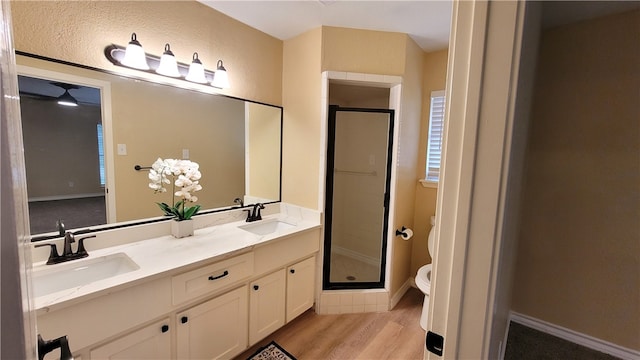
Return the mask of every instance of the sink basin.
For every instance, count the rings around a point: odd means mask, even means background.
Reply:
[[[263,221],[240,226],[239,228],[257,235],[265,235],[281,231],[290,229],[296,226],[285,222],[277,220],[266,220],[268,221]]]
[[[43,265],[33,271],[32,276],[35,297],[41,296],[67,289],[88,284],[96,281],[137,270],[140,267],[124,253],[117,253],[101,257],[73,260],[65,263],[54,265]]]

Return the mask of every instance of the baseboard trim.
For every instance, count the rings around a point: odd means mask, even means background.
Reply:
[[[410,278],[405,281],[405,282],[395,294],[391,297],[389,307],[390,310],[394,308],[409,289],[411,286],[411,280]]]
[[[363,262],[370,265],[376,266],[380,267],[380,259],[368,256],[360,253],[343,247],[337,246],[332,246],[332,252]]]
[[[51,201],[64,200],[79,199],[83,198],[100,197],[106,197],[104,192],[99,193],[91,193],[73,194],[61,195],[51,196],[33,197],[28,199],[28,202],[34,202]]]
[[[616,344],[587,335],[538,319],[512,311],[510,314],[510,320],[542,332],[550,334],[560,338],[586,347],[591,349],[627,360],[634,360],[640,358],[640,352],[632,349],[626,348]]]

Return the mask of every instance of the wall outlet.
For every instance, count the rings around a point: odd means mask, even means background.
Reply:
[[[117,147],[117,154],[120,155],[127,155],[127,151],[126,144],[118,144]]]
[[[189,149],[182,149],[182,158],[185,159],[189,159],[190,153],[189,154]]]

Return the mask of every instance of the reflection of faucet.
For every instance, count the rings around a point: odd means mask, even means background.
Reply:
[[[264,209],[264,205],[260,203],[258,203],[253,205],[253,211],[249,209],[245,210],[243,210],[248,212],[248,216],[247,217],[246,222],[251,222],[255,221],[262,220],[260,212],[261,209]]]
[[[56,226],[60,236],[64,236],[65,234],[65,226],[61,219],[58,219],[56,222]]]
[[[234,203],[239,204],[241,208],[244,206],[243,200],[240,198],[235,198],[234,201]]]
[[[89,255],[84,246],[84,240],[88,238],[93,238],[97,236],[95,235],[88,236],[78,239],[78,245],[75,254],[72,249],[71,244],[75,242],[75,237],[73,233],[68,230],[64,236],[63,254],[59,256],[57,249],[56,244],[52,243],[48,243],[35,245],[35,247],[39,247],[50,246],[51,248],[50,254],[48,259],[46,263],[47,265],[56,264],[69,261],[86,257]]]
[[[69,347],[68,340],[66,335],[56,339],[52,340],[43,340],[42,336],[38,333],[38,356],[39,360],[43,360],[46,354],[52,351],[57,348],[60,348],[60,360],[74,360]]]

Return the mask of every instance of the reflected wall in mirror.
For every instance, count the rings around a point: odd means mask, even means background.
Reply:
[[[42,207],[67,200],[77,203],[84,199],[102,200],[104,223],[119,223],[162,217],[156,202],[172,202],[172,193],[156,194],[149,188],[148,171],[134,171],[134,165],[149,166],[158,158],[187,158],[200,164],[202,189],[197,195],[202,211],[227,209],[236,205],[233,200],[240,197],[246,203],[280,201],[282,109],[278,107],[128,78],[110,73],[19,55],[17,59],[19,75],[42,79],[45,84],[60,82],[85,88],[69,90],[69,94],[79,96],[80,107],[64,108],[51,100],[56,94],[39,94],[32,87],[20,94],[25,133],[25,150],[30,208]],[[32,235],[56,231],[56,220],[61,218],[68,228],[82,228],[99,224],[75,222],[81,217],[54,208],[45,215],[35,210],[31,212]],[[97,105],[81,99],[86,87],[100,94]],[[102,155],[104,173],[101,181],[100,167],[95,161],[100,159],[98,126],[100,122],[104,147]],[[81,155],[93,159],[91,163],[75,159]],[[50,165],[44,170],[43,163]],[[70,206],[77,211],[79,206]]]

